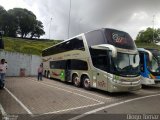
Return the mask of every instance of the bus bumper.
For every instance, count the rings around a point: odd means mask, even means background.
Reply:
[[[142,85],[154,85],[155,84],[155,80],[153,79],[142,77],[141,82]]]
[[[142,85],[141,87],[141,82],[139,79],[138,81],[132,82],[121,82],[119,81],[118,83],[110,81],[110,83],[108,85],[108,91],[111,92],[124,92],[135,91],[141,89]]]

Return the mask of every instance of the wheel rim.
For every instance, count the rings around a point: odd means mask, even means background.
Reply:
[[[79,87],[80,81],[79,77],[75,77],[74,79],[74,83],[77,87],[78,85]]]
[[[85,78],[84,81],[84,86],[85,88],[89,88],[90,86],[90,82],[89,78]]]

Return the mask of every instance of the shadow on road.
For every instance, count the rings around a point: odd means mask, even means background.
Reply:
[[[86,93],[88,91],[99,94],[106,96],[114,97],[118,98],[116,97],[121,97],[124,96],[122,97],[131,96],[135,95],[135,92],[122,92],[112,93],[105,91],[94,88],[93,88],[89,90],[86,90]],[[68,82],[64,82],[57,79],[51,79],[49,80],[53,80],[61,83],[64,84],[69,87],[71,86],[72,88],[74,86],[73,83]],[[81,85],[80,90],[82,88],[83,89]]]
[[[160,90],[160,86],[158,85],[154,85],[150,86],[142,85],[142,89],[147,90]]]

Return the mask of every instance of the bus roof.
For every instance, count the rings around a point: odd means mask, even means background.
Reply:
[[[146,50],[147,49],[141,48],[137,48],[138,51],[145,52]]]
[[[112,30],[113,30],[126,33],[126,32],[120,30],[109,28],[101,28],[99,29],[93,30],[83,33],[82,33],[78,35],[63,41],[59,43],[44,49],[43,50],[43,51],[58,45],[64,42],[69,41],[69,40],[74,38],[77,37],[81,36],[82,35],[87,34],[94,31],[102,31],[109,30],[107,31]]]
[[[78,37],[84,34],[83,32],[82,34],[80,34],[71,38],[64,40],[61,42],[51,46],[42,50],[43,51],[53,47],[65,42],[70,40],[71,39],[76,38],[74,37]]]
[[[99,30],[100,31],[109,30],[113,30],[121,32],[126,32],[121,30],[110,28],[99,28],[101,29],[97,29],[89,31],[84,33],[85,34],[95,31]]]

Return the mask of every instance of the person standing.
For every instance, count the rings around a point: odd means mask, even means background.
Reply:
[[[43,68],[42,64],[41,64],[38,69],[38,81],[41,80],[42,81],[43,69]]]
[[[8,69],[8,65],[6,61],[5,60],[6,71]]]
[[[5,78],[7,67],[8,67],[6,63],[5,64],[5,59],[1,59],[0,64],[0,88],[3,88],[5,83]]]

